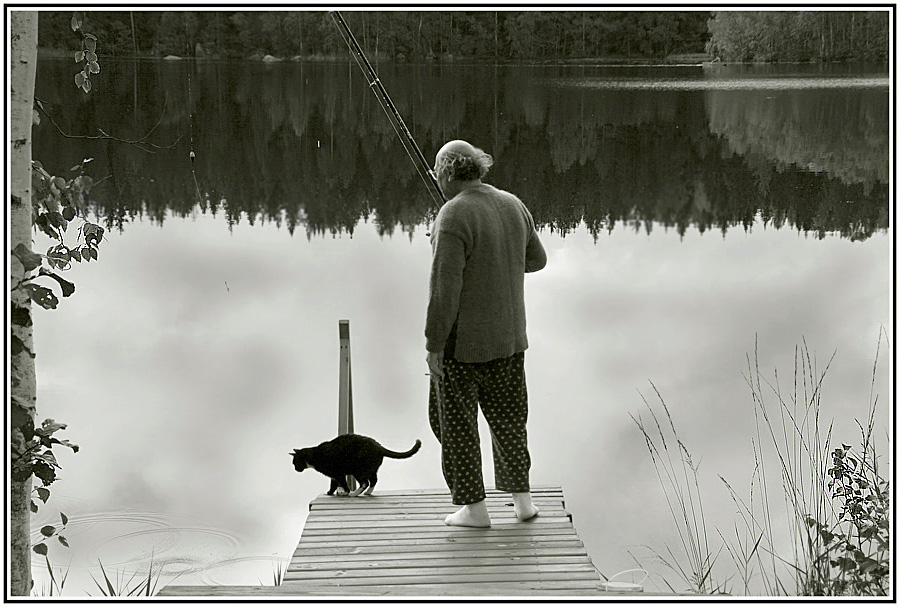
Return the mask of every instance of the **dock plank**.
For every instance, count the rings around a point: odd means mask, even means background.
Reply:
[[[298,545],[294,555],[314,555],[329,554],[338,555],[361,554],[379,554],[385,551],[385,547],[396,546],[398,551],[407,554],[413,554],[417,552],[448,551],[464,551],[473,549],[468,543],[455,541],[451,542],[439,539],[427,539],[429,540],[381,541],[369,542],[363,545],[320,543],[302,543]],[[584,553],[583,543],[574,534],[570,536],[550,536],[542,541],[538,541],[525,539],[518,541],[507,540],[498,542],[492,542],[492,548],[505,549],[516,551],[530,550],[548,548],[563,548]]]
[[[376,533],[393,533],[395,528],[421,530],[433,530],[446,531],[447,527],[443,521],[443,517],[429,517],[425,519],[409,518],[401,516],[397,518],[390,516],[383,520],[373,519],[358,519],[344,520],[332,517],[327,520],[308,521],[305,527],[306,530],[323,532],[334,531],[345,531],[349,533],[369,534]],[[566,528],[571,524],[566,516],[542,516],[539,527],[546,528],[552,524],[556,528]],[[492,521],[492,530],[502,529],[504,525],[522,525],[523,523],[514,518],[496,520]]]
[[[281,586],[226,586],[210,587],[168,586],[158,593],[162,596],[232,596],[236,597],[297,596],[515,596],[605,596],[602,577],[595,568],[575,530],[560,487],[533,487],[533,500],[541,511],[537,517],[523,522],[515,518],[510,494],[489,489],[486,500],[493,526],[483,529],[448,527],[442,520],[459,507],[452,504],[447,490],[433,489],[375,491],[375,495],[354,497],[319,495],[310,504],[306,522]]]
[[[371,539],[444,538],[448,541],[468,537],[491,538],[498,538],[518,536],[533,537],[572,533],[571,523],[557,523],[549,522],[542,525],[536,525],[523,528],[511,525],[506,529],[499,525],[483,529],[449,529],[442,523],[427,526],[391,527],[381,529],[352,527],[339,529],[305,529],[300,541],[329,541],[321,538],[331,538],[337,542],[342,538],[348,541],[365,541]]]
[[[454,551],[470,549],[457,546],[426,546],[418,548],[411,546],[401,551],[387,552],[380,547],[370,547],[366,549],[341,548],[307,549],[303,551],[303,564],[312,564],[320,561],[325,562],[341,561],[347,563],[355,561],[372,561],[374,556],[379,559],[404,560],[419,560],[439,558],[454,558]],[[565,543],[559,542],[545,545],[525,544],[499,546],[495,548],[478,550],[478,558],[506,557],[514,559],[540,556],[579,557],[584,554],[583,546],[578,542]]]
[[[333,558],[317,560],[305,559],[300,563],[290,565],[287,571],[318,571],[360,569],[373,570],[392,567],[417,568],[452,567],[472,566],[477,567],[514,564],[518,565],[565,564],[592,564],[588,557],[577,555],[539,555],[517,556],[476,556],[462,560],[454,553],[431,553],[426,556],[419,555],[415,557],[401,554],[385,554],[376,559],[343,559],[339,562]]]
[[[494,583],[473,582],[465,585],[465,592],[461,594],[459,586],[452,584],[419,584],[372,586],[344,586],[338,589],[329,584],[310,584],[303,582],[285,582],[280,586],[221,586],[215,587],[193,586],[179,586],[169,596],[202,597],[212,596],[241,598],[266,597],[352,597],[385,596],[427,597],[442,596],[460,598],[490,596],[494,597],[501,596],[614,596],[620,593],[605,592],[592,580],[550,581],[507,582],[500,586]]]
[[[461,580],[492,581],[499,582],[516,579],[526,580],[537,579],[549,579],[540,576],[563,574],[575,579],[598,579],[598,575],[591,563],[559,564],[538,563],[534,564],[479,566],[462,565],[435,567],[400,567],[372,569],[351,569],[347,568],[300,570],[289,570],[285,575],[285,581],[301,580],[324,579],[340,584],[370,584],[376,578],[380,580],[396,580],[392,583],[414,583],[420,578],[436,577],[457,583]]]

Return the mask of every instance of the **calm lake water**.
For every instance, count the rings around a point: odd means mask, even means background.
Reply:
[[[355,65],[104,61],[90,96],[75,90],[70,61],[42,60],[36,93],[64,133],[146,140],[144,146],[64,137],[46,118],[36,129],[34,155],[55,175],[89,157],[95,212],[109,228],[97,263],[76,265],[67,274],[78,290],[55,311],[35,310],[39,416],[69,423],[64,437],[82,446],[79,454],[61,453],[62,478],[34,521],[35,531],[67,513],[69,547],[51,546],[51,562],[70,571],[65,594],[97,594],[98,562],[127,579],[153,562],[167,583],[271,584],[273,570],[294,551],[311,499],[328,488],[327,478],[293,471],[288,452],[332,438],[337,431],[338,320],[350,319],[355,429],[399,450],[422,438],[422,451],[409,461],[384,463],[378,489],[443,487],[438,445],[428,427],[424,324],[430,254],[426,232],[435,212],[428,195]],[[792,386],[795,348],[805,341],[821,373],[834,353],[823,388],[822,418],[834,421],[833,441],[856,444],[868,407],[880,331],[892,333],[888,78],[884,66],[665,68],[528,67],[380,65],[380,76],[427,158],[447,139],[465,138],[495,155],[489,182],[517,193],[533,212],[550,259],[546,269],[526,279],[530,348],[527,353],[533,484],[563,485],[575,525],[596,565],[607,577],[635,566],[632,554],[654,572],[647,589],[663,588],[647,547],[678,552],[680,544],[643,438],[631,416],[648,415],[645,399],[658,411],[657,387],[699,469],[708,522],[732,538],[736,509],[719,477],[746,492],[753,472],[753,403],[744,375],[756,344],[763,375]],[[876,439],[888,445],[889,357],[884,342],[873,388],[879,394]],[[487,428],[482,423],[486,480],[493,483]],[[45,565],[35,560],[37,588],[46,583]]]

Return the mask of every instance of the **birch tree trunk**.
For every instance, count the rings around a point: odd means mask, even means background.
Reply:
[[[31,137],[37,52],[38,12],[28,11],[10,11],[10,190],[11,198],[9,210],[10,250],[22,243],[30,250],[32,245],[32,205],[31,178],[32,142]],[[30,502],[32,481],[30,476],[26,481],[12,480],[10,488],[9,553],[9,594],[13,596],[28,596],[31,590]],[[21,426],[34,423],[36,396],[35,366],[33,355],[33,333],[29,321],[28,326],[12,323],[12,334],[20,340],[25,347],[11,358],[10,383],[12,408],[10,438],[13,445],[25,443]],[[31,318],[31,301],[23,289],[17,289],[10,294],[12,309],[26,310],[18,314]],[[8,252],[10,273],[10,288],[21,281],[25,274],[24,268],[19,259]]]

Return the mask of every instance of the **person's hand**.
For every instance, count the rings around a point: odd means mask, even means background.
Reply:
[[[442,352],[438,353],[428,352],[426,360],[428,364],[430,374],[434,378],[443,378],[443,360],[444,356]]]

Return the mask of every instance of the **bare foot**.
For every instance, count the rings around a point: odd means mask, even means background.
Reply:
[[[525,492],[521,493],[513,493],[514,507],[517,518],[522,521],[528,520],[538,515],[539,509],[533,504],[530,492]]]
[[[484,501],[464,506],[454,513],[449,515],[445,518],[445,524],[452,526],[484,528],[491,526],[490,518]]]

